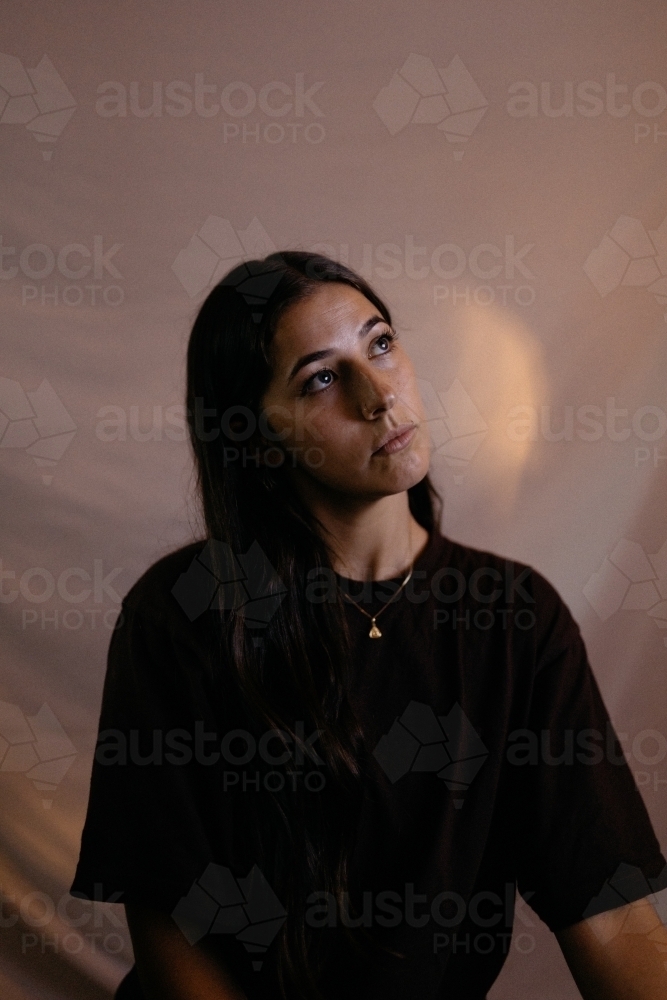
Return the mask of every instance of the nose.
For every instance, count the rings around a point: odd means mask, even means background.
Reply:
[[[397,396],[390,382],[378,372],[369,369],[364,371],[359,371],[356,382],[359,403],[364,419],[371,420],[383,413],[390,410],[395,404]]]

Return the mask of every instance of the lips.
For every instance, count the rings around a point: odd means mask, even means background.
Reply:
[[[401,450],[409,444],[416,428],[416,424],[410,423],[406,423],[391,429],[381,440],[381,444],[372,454],[381,456],[391,454],[397,451]]]

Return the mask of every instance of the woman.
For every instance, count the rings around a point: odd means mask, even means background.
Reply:
[[[111,643],[88,812],[73,894],[124,902],[137,962],[116,995],[179,1000],[269,997],[459,998],[483,1000],[510,948],[516,887],[556,935],[584,998],[650,998],[667,993],[663,928],[646,896],[667,884],[665,862],[593,678],[578,628],[559,596],[542,576],[525,566],[454,543],[440,534],[436,494],[428,478],[429,439],[413,369],[384,304],[360,276],[321,255],[287,252],[237,266],[213,289],[198,314],[189,344],[187,407],[207,537],[158,561],[131,589]]]

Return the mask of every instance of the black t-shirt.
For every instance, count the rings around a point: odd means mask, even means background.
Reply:
[[[369,638],[370,617],[346,600],[354,663],[352,699],[377,765],[365,794],[350,876],[364,907],[362,922],[388,949],[367,958],[341,961],[322,987],[329,997],[371,1000],[483,1000],[509,952],[516,888],[552,931],[667,887],[667,867],[590,668],[579,628],[554,588],[532,568],[453,542],[434,530],[415,565],[411,581],[377,617],[381,638]],[[87,815],[72,893],[94,899],[143,902],[171,913],[188,936],[217,949],[250,998],[278,997],[267,956],[286,912],[238,834],[245,795],[267,794],[253,762],[253,745],[220,730],[216,716],[214,611],[203,609],[217,591],[204,541],[187,546],[155,563],[130,590],[111,641]],[[336,582],[371,615],[380,610],[402,580],[363,585],[336,575]],[[326,933],[345,915],[330,912],[321,901],[312,905],[310,920]],[[322,775],[302,759],[298,779],[315,795]]]

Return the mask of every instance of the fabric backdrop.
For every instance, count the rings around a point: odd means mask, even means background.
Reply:
[[[387,300],[418,373],[432,431],[434,480],[445,498],[443,531],[459,541],[531,563],[556,585],[582,628],[595,673],[663,846],[667,847],[667,518],[664,507],[667,464],[667,85],[665,4],[614,0],[485,3],[480,0],[245,3],[118,2],[111,4],[36,1],[5,6],[0,62],[0,146],[4,183],[0,279],[5,334],[0,386],[0,460],[4,475],[0,591],[4,641],[0,719],[2,995],[10,1000],[108,997],[133,959],[121,906],[87,906],[68,897],[85,811],[108,642],[122,596],[151,563],[198,532],[198,518],[183,420],[184,354],[192,318],[208,287],[238,259],[273,249],[320,249],[361,270]],[[561,1000],[578,996],[554,938],[525,906],[492,1000]]]

